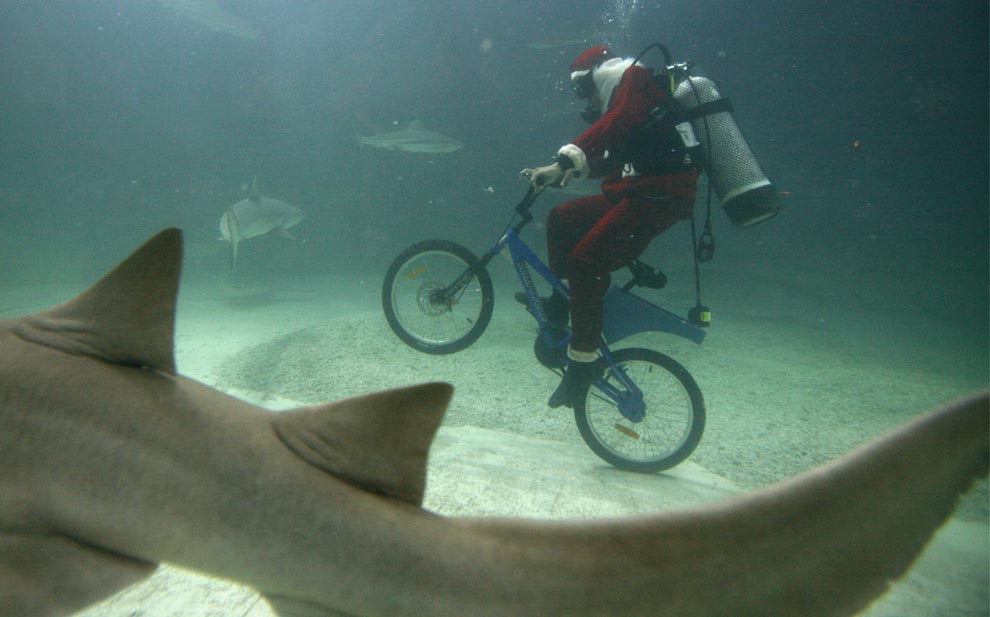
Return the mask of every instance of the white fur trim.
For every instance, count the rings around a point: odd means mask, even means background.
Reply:
[[[607,110],[612,95],[626,69],[632,65],[634,58],[612,58],[602,64],[593,71],[593,79],[596,88],[600,96],[603,110]]]
[[[557,155],[561,155],[566,156],[573,164],[573,168],[575,173],[575,177],[580,178],[586,175],[588,163],[585,153],[577,146],[573,144],[567,144],[560,148]]]
[[[596,361],[598,358],[598,351],[584,352],[575,350],[568,345],[567,354],[568,358],[576,362],[588,363]]]
[[[572,82],[581,77],[586,75],[590,72],[590,69],[573,71],[571,71],[570,78]]]

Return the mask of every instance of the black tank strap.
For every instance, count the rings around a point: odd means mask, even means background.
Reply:
[[[694,120],[703,116],[724,112],[733,112],[733,107],[729,98],[721,98],[719,99],[701,104],[689,110],[680,110],[677,114],[677,123]]]

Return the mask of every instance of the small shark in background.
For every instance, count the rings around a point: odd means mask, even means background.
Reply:
[[[549,38],[537,41],[528,42],[523,45],[528,48],[540,51],[565,49],[585,45],[587,45],[588,37],[582,36],[561,36],[559,37]]]
[[[237,16],[227,12],[218,5],[215,0],[157,0],[158,4],[165,8],[178,17],[191,21],[212,31],[225,33],[246,40],[261,40],[261,36],[249,23]]]
[[[383,132],[357,138],[360,144],[376,148],[395,150],[417,153],[442,154],[455,152],[463,148],[463,143],[451,137],[425,129],[419,120],[411,120],[405,129],[388,132]]]
[[[231,206],[221,217],[220,228],[222,239],[229,241],[231,245],[231,270],[236,267],[239,243],[245,240],[270,233],[293,239],[295,238],[287,231],[306,217],[303,211],[283,201],[261,195],[258,188],[256,176],[252,182],[250,197],[240,201]]]
[[[269,412],[177,374],[173,344],[182,247],[181,231],[168,229],[155,236],[86,292],[56,307],[20,318],[0,319],[0,616],[49,617],[68,615],[149,576],[161,561],[254,586],[281,617],[519,617],[577,617],[799,615],[806,617],[853,615],[886,590],[890,581],[902,575],[974,479],[988,472],[990,419],[986,391],[936,410],[828,465],[766,489],[713,505],[621,519],[562,521],[443,517],[421,509],[429,448],[453,391],[449,384],[433,383],[277,413]]]

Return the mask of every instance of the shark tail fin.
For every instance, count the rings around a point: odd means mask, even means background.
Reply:
[[[759,524],[768,525],[778,549],[800,547],[797,553],[803,556],[790,563],[792,592],[780,594],[793,603],[790,609],[777,607],[756,613],[817,615],[852,614],[864,609],[874,597],[887,590],[889,583],[904,574],[934,532],[949,518],[959,499],[978,478],[986,477],[990,458],[990,404],[987,391],[982,391],[925,415],[830,464],[783,483],[765,493],[770,499],[753,501],[773,506],[773,513],[767,512]],[[802,572],[812,584],[804,593],[796,592]],[[786,569],[788,556],[776,555],[776,561]]]
[[[990,455],[990,405],[985,391],[925,415],[834,462],[768,488],[729,501],[619,521],[597,521],[568,526],[495,519],[467,519],[461,525],[466,534],[481,533],[491,545],[505,547],[500,554],[531,553],[541,558],[512,564],[515,585],[500,581],[491,588],[514,589],[517,615],[642,615],[644,607],[661,606],[677,617],[796,615],[803,617],[856,616],[907,570],[934,532],[952,512],[962,493],[987,472]],[[524,581],[534,580],[549,571],[560,575],[555,581],[551,577],[526,599]],[[596,611],[588,611],[584,590],[596,588]],[[595,582],[609,580],[609,585],[596,587]],[[485,567],[478,554],[480,572]]]
[[[421,505],[425,488],[428,451],[453,392],[452,386],[444,383],[429,383],[406,388],[384,391],[313,407],[301,408],[275,415],[273,420],[275,432],[285,445],[302,459],[316,467],[365,490]]]
[[[182,232],[171,227],[154,236],[90,288],[75,298],[53,308],[22,318],[14,328],[15,333],[24,339],[70,353],[95,357],[113,363],[151,368],[171,374],[175,374],[174,345],[175,311],[182,260]]]
[[[700,614],[825,616],[857,614],[908,570],[931,536],[950,515],[961,497],[977,479],[987,476],[990,453],[990,407],[986,390],[927,414],[829,464],[743,498],[708,521],[696,511],[691,538],[707,538],[707,551],[691,546],[697,569],[705,558],[717,565],[720,581],[705,580],[709,588],[746,590],[729,610],[708,609]],[[664,548],[676,552],[669,542]]]

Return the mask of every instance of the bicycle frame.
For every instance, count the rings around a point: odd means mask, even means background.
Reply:
[[[492,249],[492,254],[497,254],[507,247],[515,270],[528,300],[529,307],[537,322],[539,331],[545,342],[551,349],[565,350],[571,337],[569,333],[559,340],[555,340],[554,331],[550,326],[537,290],[529,270],[531,266],[538,275],[564,296],[569,298],[569,290],[563,283],[531,250],[518,236],[515,230],[509,230]]]
[[[662,352],[639,346],[616,347],[616,342],[640,332],[661,331],[701,343],[706,332],[700,327],[629,292],[635,286],[645,289],[662,289],[667,276],[637,259],[628,265],[632,277],[621,287],[613,286],[605,293],[599,362],[604,367],[601,378],[572,402],[575,420],[581,437],[599,457],[620,469],[644,472],[666,470],[688,457],[701,439],[705,422],[704,400],[696,381],[682,365]],[[393,260],[382,284],[382,304],[388,324],[402,341],[417,350],[433,354],[450,354],[463,350],[479,339],[492,320],[495,295],[488,264],[500,253],[511,261],[523,291],[517,298],[528,306],[539,327],[533,350],[539,363],[559,375],[568,365],[567,349],[572,340],[571,330],[545,307],[539,291],[546,292],[538,276],[557,293],[569,298],[569,287],[521,239],[523,228],[534,219],[529,210],[540,191],[531,188],[516,208],[516,214],[488,250],[479,255],[459,244],[445,240],[424,240],[409,247]]]
[[[609,344],[637,333],[651,331],[667,332],[700,344],[705,336],[704,330],[688,321],[645,300],[616,287],[611,287],[604,300],[603,342],[599,349],[604,362],[617,378],[625,390],[615,387],[606,380],[601,380],[594,385],[602,394],[615,402],[621,414],[632,422],[639,422],[645,417],[645,403],[642,391],[613,360]],[[523,220],[507,231],[486,255],[477,264],[476,268],[483,268],[497,255],[508,248],[513,265],[527,299],[530,310],[537,322],[540,335],[548,348],[561,354],[562,359],[566,359],[566,348],[572,335],[568,332],[563,335],[549,324],[530,271],[530,267],[557,291],[569,298],[569,289],[535,254],[519,237],[519,232],[533,218],[528,209],[538,194],[531,189],[516,208]],[[475,268],[471,268],[463,275],[469,277]],[[455,288],[460,285],[456,282],[447,289]]]

